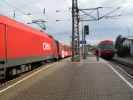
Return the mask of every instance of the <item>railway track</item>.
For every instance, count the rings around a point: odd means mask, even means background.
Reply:
[[[133,79],[133,65],[126,63],[118,61],[114,59],[109,61],[109,62],[111,62],[109,63],[115,66],[129,77]]]
[[[104,59],[107,61],[112,65],[114,66],[118,66],[116,67],[123,72],[131,78],[133,79],[133,63],[127,63],[113,59],[111,60]],[[96,55],[92,55],[90,56],[94,56]],[[92,52],[92,54],[93,54],[93,53]]]

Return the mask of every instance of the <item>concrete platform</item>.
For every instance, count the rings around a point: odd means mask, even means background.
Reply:
[[[105,61],[101,59],[99,60],[101,61],[97,62],[95,57],[90,57],[86,60],[82,60],[84,61],[72,63],[72,62],[66,60],[66,61],[59,62],[50,66],[47,70],[43,70],[39,72],[39,73],[28,79],[1,93],[0,94],[0,100],[133,100],[133,91],[132,84],[128,83],[116,70],[111,68],[113,67],[110,65]]]

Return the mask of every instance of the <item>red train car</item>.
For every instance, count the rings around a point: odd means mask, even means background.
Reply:
[[[0,79],[5,79],[5,77],[27,71],[32,69],[32,65],[39,62],[46,60],[48,60],[62,58],[68,57],[72,55],[71,51],[71,47],[60,43],[56,41],[53,37],[49,35],[45,32],[42,32],[36,29],[30,27],[24,24],[11,19],[5,16],[0,16]]]
[[[98,55],[104,58],[112,59],[113,58],[115,53],[114,48],[113,41],[109,40],[103,40],[105,41],[101,41],[98,45],[98,49],[96,51],[96,55]]]
[[[72,56],[72,50],[70,46],[66,45],[65,51],[66,51],[65,57],[69,57]]]
[[[72,53],[71,48],[71,46],[65,45],[61,43],[57,42],[58,46],[58,52],[60,60],[62,58],[70,57],[72,55],[71,51]]]
[[[15,66],[32,63],[33,62],[37,62],[48,59],[58,58],[57,44],[56,44],[55,40],[44,32],[40,32],[39,30],[32,28],[24,24],[20,23],[5,16],[0,16],[0,79],[4,78],[6,75],[7,71],[10,69],[12,72],[8,72],[9,73],[13,73],[12,67],[13,68]],[[22,67],[18,67],[19,69]]]

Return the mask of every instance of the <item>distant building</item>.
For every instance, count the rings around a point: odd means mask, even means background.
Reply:
[[[124,48],[125,47],[128,47],[129,49],[130,55],[133,56],[133,36],[128,36],[130,37],[126,37],[123,43]]]
[[[133,36],[131,37],[132,36],[128,37],[129,43],[130,53],[132,57],[133,55]]]

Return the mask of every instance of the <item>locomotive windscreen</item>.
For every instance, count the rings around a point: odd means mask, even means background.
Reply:
[[[114,49],[113,44],[103,44],[99,45],[99,48],[102,49],[107,49],[111,50]]]

